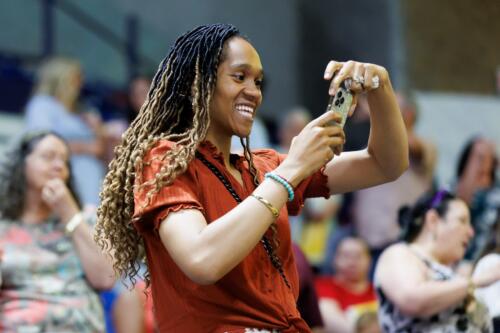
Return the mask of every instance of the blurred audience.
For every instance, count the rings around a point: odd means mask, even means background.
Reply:
[[[490,235],[489,241],[481,254],[474,270],[473,276],[475,277],[480,276],[500,265],[500,219],[497,215],[497,219],[495,224],[495,228]],[[475,296],[486,305],[493,319],[494,333],[500,333],[500,281],[497,281],[489,286],[476,289]]]
[[[473,261],[477,260],[478,256],[483,250],[490,235],[495,227],[499,212],[500,206],[500,187],[495,178],[495,173],[497,165],[497,160],[494,143],[485,138],[477,137],[470,140],[464,147],[460,156],[457,168],[457,181],[456,188],[457,196],[466,202],[470,208],[472,224],[475,232],[475,235],[466,254],[466,258]]]
[[[114,284],[114,273],[109,259],[104,256],[93,240],[93,230],[89,219],[81,210],[72,182],[69,147],[59,135],[52,132],[39,131],[26,133],[12,145],[5,155],[0,168],[0,248],[3,253],[0,264],[2,280],[0,292],[0,328],[2,332],[104,332],[103,312],[96,289],[109,289]]]
[[[151,79],[150,76],[141,75],[133,78],[130,82],[128,88],[128,106],[127,117],[128,123],[131,123],[136,117],[145,101],[147,99],[151,83]]]
[[[113,119],[109,120],[104,124],[105,128],[106,144],[105,160],[108,164],[114,156],[114,149],[121,141],[122,135],[126,130],[130,124],[136,117],[139,113],[142,106],[147,99],[151,82],[150,77],[142,75],[140,75],[133,78],[128,85],[126,102],[126,107],[123,113]]]
[[[441,190],[435,193],[423,195],[412,208],[406,206],[400,210],[400,221],[403,231],[403,242],[391,246],[383,252],[378,263],[375,275],[375,284],[380,303],[379,310],[379,319],[383,332],[491,332],[491,319],[484,305],[474,298],[474,289],[486,287],[500,280],[500,264],[496,265],[486,272],[477,273],[472,279],[455,274],[452,268],[463,258],[467,246],[473,236],[469,210],[465,202],[445,191]]]
[[[400,207],[415,202],[422,194],[431,189],[433,182],[433,178],[436,156],[436,151],[434,146],[417,135],[414,129],[418,114],[416,102],[410,93],[399,93],[397,97],[406,127],[408,136],[409,148],[410,166],[404,174],[395,181],[356,192],[353,199],[352,216],[356,233],[362,238],[366,240],[370,248],[374,267],[381,252],[389,245],[397,241],[400,233],[400,229],[397,220],[397,212]],[[373,276],[373,267],[370,275]]]
[[[134,289],[130,290],[126,287],[122,281],[117,281],[112,289],[101,293],[101,299],[104,305],[107,327],[107,333],[152,333],[155,329],[151,297],[147,298],[144,293],[145,285],[144,281],[138,281]],[[113,150],[120,143],[122,135],[130,124],[136,117],[147,98],[151,82],[151,79],[147,76],[142,75],[134,78],[130,81],[128,88],[128,106],[125,113],[126,117],[116,119],[106,122],[105,126],[106,130],[107,146],[107,162],[113,158]]]
[[[51,130],[62,136],[68,143],[72,154],[71,161],[74,170],[76,190],[85,206],[97,207],[99,199],[99,192],[104,173],[104,166],[101,160],[105,152],[105,134],[99,114],[81,104],[79,98],[83,82],[83,77],[80,65],[78,61],[66,58],[51,58],[40,67],[34,92],[26,107],[25,115],[26,127],[30,130]]]
[[[336,251],[333,263],[335,274],[332,276],[322,276],[317,278],[315,282],[316,288],[319,298],[320,308],[327,332],[348,333],[355,332],[356,323],[359,317],[364,313],[368,311],[377,311],[377,304],[376,297],[373,286],[369,280],[368,276],[370,265],[370,253],[367,245],[362,239],[355,237],[346,237],[340,241]]]
[[[295,106],[287,112],[279,129],[279,147],[276,147],[279,152],[288,152],[292,141],[294,137],[298,135],[302,130],[312,119],[310,112],[305,108],[301,106]]]
[[[301,248],[304,252],[311,265],[317,270],[324,264],[328,248],[328,244],[332,237],[344,234],[338,230],[336,216],[342,199],[342,195],[331,195],[328,199],[322,198],[310,198],[306,200],[300,217],[302,225],[301,229],[301,233],[298,238],[298,242]],[[328,264],[331,264],[331,258]]]

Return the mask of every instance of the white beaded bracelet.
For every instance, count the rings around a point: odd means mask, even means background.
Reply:
[[[71,235],[78,226],[79,225],[84,221],[83,214],[80,212],[78,212],[69,220],[65,227],[65,232],[67,236]]]

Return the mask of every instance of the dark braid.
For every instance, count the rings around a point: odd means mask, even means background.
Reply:
[[[185,171],[192,160],[200,143],[206,136],[209,125],[209,116],[208,111],[212,92],[216,84],[218,66],[224,59],[223,49],[226,41],[235,36],[240,36],[238,30],[233,26],[225,24],[214,24],[199,27],[182,35],[177,39],[166,58],[161,62],[152,82],[147,98],[138,115],[124,134],[121,144],[115,149],[115,157],[110,164],[108,173],[105,178],[101,195],[101,204],[98,209],[98,219],[96,227],[96,240],[103,250],[113,255],[115,271],[122,276],[128,276],[134,285],[139,268],[137,260],[143,252],[143,240],[132,225],[132,218],[134,211],[134,192],[145,191],[147,204],[159,190]],[[142,173],[144,165],[143,156],[160,140],[171,140],[177,143],[174,148],[167,152],[161,159],[167,161],[154,178],[146,182],[142,182]],[[146,281],[149,285],[149,274],[145,274]]]
[[[244,156],[247,161],[249,165],[249,170],[253,177],[253,180],[256,187],[260,185],[258,171],[255,166],[253,162],[253,156],[250,149],[250,142],[249,136],[245,138],[240,138],[241,145],[244,149]],[[270,227],[273,234],[273,242],[275,247],[277,248],[280,246],[280,242],[278,236],[277,223],[273,222]],[[279,258],[276,254],[275,248],[271,247],[271,255],[275,257],[279,265],[281,265]]]

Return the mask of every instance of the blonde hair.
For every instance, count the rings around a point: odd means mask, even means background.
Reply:
[[[43,94],[52,96],[62,101],[69,101],[71,104],[76,102],[80,91],[80,87],[76,87],[71,81],[73,77],[74,73],[78,73],[82,70],[80,64],[77,60],[61,57],[49,59],[42,64],[37,74],[37,82],[34,89],[34,94]]]

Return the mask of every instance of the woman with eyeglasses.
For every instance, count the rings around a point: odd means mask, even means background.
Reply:
[[[383,332],[492,332],[491,319],[485,307],[474,299],[474,289],[490,285],[500,279],[500,264],[487,271],[469,278],[454,274],[453,266],[462,259],[469,243],[474,234],[470,221],[470,214],[467,205],[460,199],[445,191],[438,191],[437,193],[424,195],[413,207],[403,207],[400,211],[399,217],[403,232],[403,242],[392,245],[384,251],[376,268],[375,279],[376,292],[380,302],[379,313],[380,322]]]
[[[93,239],[93,229],[89,223],[91,219],[83,213],[74,189],[69,159],[70,155],[67,143],[57,134],[47,131],[27,132],[3,154],[0,167],[0,273],[3,280],[0,284],[0,331],[5,333],[18,332],[32,332],[99,333],[105,331],[102,307],[96,290],[109,289],[115,280],[111,263],[99,249]]]

